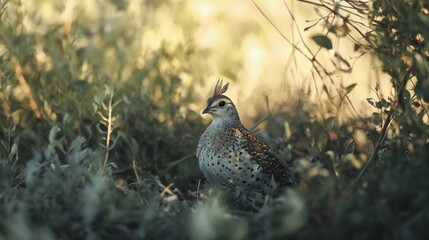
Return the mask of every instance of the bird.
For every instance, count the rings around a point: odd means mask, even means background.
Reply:
[[[197,146],[196,155],[198,159],[200,169],[203,175],[209,183],[227,189],[239,187],[239,189],[263,192],[268,192],[280,187],[293,185],[295,182],[288,167],[283,166],[277,154],[265,143],[257,137],[252,134],[241,122],[237,108],[231,99],[224,94],[228,89],[229,83],[222,85],[223,80],[219,79],[216,84],[212,96],[208,98],[205,108],[201,114],[208,114],[212,116],[212,121],[202,135]]]

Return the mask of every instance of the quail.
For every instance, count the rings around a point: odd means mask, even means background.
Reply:
[[[285,186],[294,184],[290,171],[283,165],[276,154],[271,148],[258,138],[250,133],[242,124],[236,107],[229,97],[223,95],[228,89],[229,83],[222,85],[222,80],[219,79],[216,85],[212,96],[208,98],[206,107],[202,113],[211,115],[213,120],[202,135],[198,144],[196,153],[202,173],[209,183],[224,187],[239,187],[246,190],[266,191],[281,186]]]

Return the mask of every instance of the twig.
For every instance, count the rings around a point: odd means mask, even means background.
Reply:
[[[189,159],[194,156],[194,153],[192,153],[172,162],[167,165],[167,168],[162,171],[164,173],[168,171],[172,168],[180,163],[185,161]]]
[[[198,203],[200,201],[199,197],[200,191],[201,177],[198,182],[196,195],[197,201]]]
[[[271,20],[262,10],[257,3],[253,0],[252,1],[256,7],[259,11],[264,17],[275,29],[282,37],[288,43],[304,56],[306,58],[310,61],[312,61],[312,58],[306,55],[302,49],[300,48],[295,44],[290,41]]]
[[[303,49],[300,48],[295,44],[288,39],[273,22],[262,10],[256,2],[253,0],[252,1],[256,7],[263,16],[275,29],[282,37],[288,43],[312,63],[314,69],[319,77],[323,80],[323,73],[330,80],[331,84],[336,85],[330,73],[317,58],[317,54],[321,48],[314,54],[309,47],[305,42],[302,36],[295,18],[292,13],[286,2],[284,0],[283,2],[295,25],[302,43],[308,52],[310,56],[305,53]],[[350,99],[347,95],[345,97],[348,103],[346,107],[351,108],[351,112],[354,112],[361,120],[361,117],[355,108]],[[321,2],[321,6],[329,9],[332,13],[337,14],[347,22],[349,22],[347,18],[341,15],[322,3]],[[341,91],[338,87],[334,87],[337,93],[341,96]],[[311,2],[304,0],[300,2],[312,3],[318,5],[317,3]],[[332,102],[334,100],[328,99]]]
[[[374,159],[384,141],[386,136],[388,126],[393,118],[394,110],[391,109],[388,116],[387,117],[382,129],[378,140],[373,152],[368,161],[356,179],[355,183],[356,182],[358,182],[361,178],[363,175],[365,171]]]
[[[133,169],[138,185],[141,186],[141,181],[139,176],[137,172],[137,168],[135,160],[133,160]]]
[[[31,109],[34,113],[36,117],[36,118],[40,119],[42,115],[37,103],[35,100],[30,87],[27,82],[23,74],[23,70],[18,60],[19,59],[13,58],[13,61],[15,65],[15,72],[19,83],[22,88],[23,91],[27,97],[28,102]]]
[[[257,122],[250,128],[249,129],[250,132],[254,131],[257,127],[258,126],[263,122],[266,121],[270,116],[271,118],[271,115],[273,114],[269,113],[268,114]]]
[[[109,156],[110,147],[110,143],[111,133],[113,132],[112,123],[112,101],[113,97],[114,96],[110,95],[109,102],[107,127],[106,147],[105,160],[104,158],[103,168],[105,168],[107,164]]]
[[[166,186],[162,184],[158,179],[157,181],[158,185],[162,188],[162,190],[160,194],[160,197],[163,197],[166,193],[170,195],[175,195],[170,188],[172,188],[174,184],[175,183],[171,183]]]

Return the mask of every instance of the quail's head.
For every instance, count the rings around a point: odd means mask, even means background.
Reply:
[[[210,114],[216,122],[218,120],[230,122],[233,121],[240,121],[239,118],[238,112],[234,104],[231,99],[223,94],[227,91],[229,83],[222,86],[222,80],[218,80],[217,84],[213,93],[213,96],[208,99],[206,107],[202,113],[205,114]]]

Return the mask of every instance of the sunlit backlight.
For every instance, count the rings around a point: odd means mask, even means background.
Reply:
[[[196,4],[196,14],[199,20],[203,22],[204,22],[213,18],[215,10],[213,4],[209,2],[205,1],[198,1]]]
[[[256,47],[248,50],[247,54],[247,58],[251,61],[253,62],[257,62],[261,61],[264,56],[264,53],[262,49],[257,47]]]

